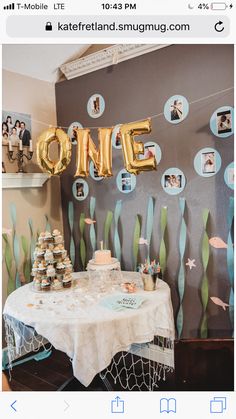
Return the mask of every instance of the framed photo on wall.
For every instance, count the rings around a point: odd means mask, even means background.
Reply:
[[[31,134],[31,115],[27,114],[20,113],[12,111],[2,111],[2,145],[8,145],[10,140],[13,145],[18,146],[20,138],[22,140],[23,146],[30,146],[30,140],[32,139]]]

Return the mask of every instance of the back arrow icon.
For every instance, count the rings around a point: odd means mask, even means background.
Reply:
[[[15,409],[14,404],[18,401],[16,400],[11,404],[11,408],[16,412],[17,412],[16,407]]]

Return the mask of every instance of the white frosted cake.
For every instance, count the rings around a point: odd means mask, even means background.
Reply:
[[[107,264],[111,264],[112,260],[111,255],[111,251],[109,250],[96,250],[95,253],[94,260],[96,264],[101,264],[105,265]]]

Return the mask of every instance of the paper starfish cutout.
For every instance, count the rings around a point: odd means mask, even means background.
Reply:
[[[196,267],[195,263],[195,259],[192,260],[188,258],[188,263],[187,261],[186,266],[189,266],[190,270],[194,267]]]

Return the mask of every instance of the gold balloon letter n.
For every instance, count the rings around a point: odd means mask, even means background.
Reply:
[[[156,170],[156,160],[154,156],[149,158],[143,159],[139,159],[136,157],[140,154],[144,154],[144,146],[142,142],[134,141],[134,136],[139,135],[146,134],[151,132],[151,127],[150,119],[145,120],[132,123],[128,123],[121,126],[120,131],[122,138],[122,145],[124,160],[125,167],[127,171],[136,175],[143,171],[147,171]]]
[[[77,156],[76,171],[75,176],[86,177],[89,175],[89,158],[92,160],[95,166],[98,171],[98,176],[103,177],[108,177],[112,176],[112,146],[111,142],[112,128],[98,128],[98,140],[99,144],[98,151],[90,135],[90,129],[76,129],[77,139]]]

